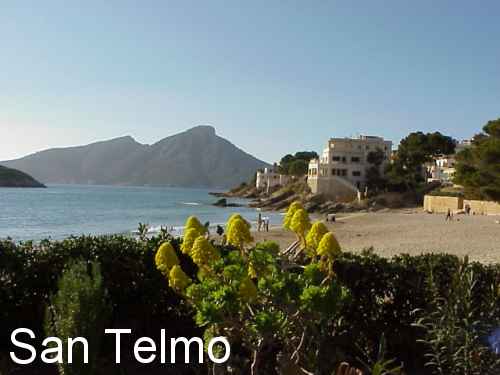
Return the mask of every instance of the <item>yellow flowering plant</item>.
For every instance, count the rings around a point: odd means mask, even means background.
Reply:
[[[173,266],[179,265],[179,259],[173,247],[170,242],[164,242],[159,248],[155,256],[155,262],[157,269],[165,275],[168,275]]]
[[[246,244],[253,242],[253,238],[250,231],[250,225],[247,221],[240,217],[236,217],[229,220],[227,226],[227,243],[232,245],[238,248],[243,251]]]
[[[299,209],[295,211],[295,212],[289,226],[292,231],[294,231],[304,247],[306,246],[305,233],[311,228],[311,224],[308,213],[303,209]]]
[[[306,239],[307,248],[310,256],[312,257],[316,256],[317,252],[316,252],[320,242],[324,235],[328,233],[328,229],[324,223],[320,221],[314,222],[311,228],[307,234]]]
[[[199,235],[203,235],[207,232],[207,228],[201,224],[201,223],[198,218],[194,216],[190,216],[186,221],[184,228],[184,232],[186,232],[190,229],[194,229],[198,231]]]
[[[335,314],[344,299],[343,288],[316,264],[307,265],[304,270],[301,266],[290,266],[290,260],[281,257],[278,244],[271,242],[260,243],[244,252],[227,246],[215,245],[203,236],[198,236],[194,241],[190,250],[180,252],[181,257],[189,256],[197,269],[188,274],[182,269],[181,265],[171,261],[170,247],[164,247],[161,254],[170,260],[158,262],[160,271],[169,268],[167,277],[171,288],[189,302],[194,309],[196,323],[205,330],[205,337],[224,336],[232,343],[239,345],[252,352],[257,364],[264,348],[269,345],[282,348],[285,360],[291,360],[309,368],[317,358],[306,353],[317,353],[317,346],[310,342],[298,351],[304,354],[292,354],[293,348],[301,348],[300,341],[305,329],[324,334],[328,331],[336,318]],[[227,231],[229,243],[241,249],[251,241],[250,226],[240,215],[233,215],[229,221]],[[309,228],[307,212],[305,217],[299,212],[293,226],[295,230],[303,233]],[[330,280],[326,284],[323,280]]]
[[[293,218],[295,214],[299,209],[303,209],[303,207],[301,203],[297,201],[294,201],[289,207],[285,215],[283,223],[283,227],[286,229],[291,229],[291,223]]]
[[[181,246],[181,250],[183,254],[189,255],[196,239],[202,235],[202,233],[200,233],[198,229],[194,228],[190,228],[186,230],[185,230],[182,243]]]

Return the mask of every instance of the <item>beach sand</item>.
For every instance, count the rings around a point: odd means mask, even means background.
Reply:
[[[431,214],[423,213],[421,209],[411,209],[409,210],[393,210],[382,212],[376,212],[345,214],[338,217],[336,222],[326,224],[335,234],[344,251],[358,252],[364,249],[372,247],[377,254],[387,257],[403,253],[418,255],[422,253],[448,253],[462,257],[469,254],[470,259],[486,263],[500,263],[500,225],[494,222],[500,220],[500,216],[474,216],[456,215],[453,222],[445,222],[445,214]],[[274,227],[268,232],[254,232],[255,241],[272,240],[278,242],[283,250],[296,239],[295,235],[278,227]]]

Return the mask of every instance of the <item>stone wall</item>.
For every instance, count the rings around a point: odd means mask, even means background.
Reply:
[[[467,204],[470,206],[472,214],[487,215],[500,215],[500,204],[495,202],[490,201],[470,200],[464,200],[464,208]]]
[[[424,210],[428,212],[439,213],[446,213],[449,209],[453,212],[463,209],[463,198],[459,197],[434,196],[429,195],[424,195]]]
[[[446,213],[449,209],[453,212],[464,210],[467,204],[471,209],[471,214],[482,215],[500,215],[500,204],[492,201],[468,200],[458,197],[436,196],[426,195],[424,197],[424,210],[428,212],[441,213]]]
[[[308,184],[313,194],[321,194],[330,199],[334,200],[338,202],[351,202],[357,198],[357,190],[349,181],[343,180],[339,177],[330,176],[328,177],[308,177]]]

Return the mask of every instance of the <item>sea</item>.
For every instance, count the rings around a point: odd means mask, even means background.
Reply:
[[[0,239],[9,238],[17,242],[32,240],[37,241],[44,239],[59,240],[70,236],[89,235],[116,234],[133,235],[137,233],[138,223],[149,224],[149,234],[157,233],[162,226],[168,228],[174,235],[182,233],[183,225],[189,216],[196,215],[202,223],[209,222],[212,230],[225,223],[231,214],[238,213],[255,225],[259,211],[245,206],[223,208],[212,205],[218,198],[208,194],[214,190],[164,187],[128,187],[81,185],[48,185],[47,189],[15,188],[0,188]],[[261,212],[262,216],[268,218],[271,225],[280,223],[283,215],[277,212]],[[243,199],[233,199],[229,198],[227,202],[245,205],[249,202]]]

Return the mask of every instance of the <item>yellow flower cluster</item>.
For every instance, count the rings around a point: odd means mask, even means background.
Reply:
[[[297,201],[294,201],[289,207],[284,218],[283,225],[284,229],[291,229],[291,223],[295,213],[300,209],[304,209],[301,203]]]
[[[244,278],[241,282],[239,288],[239,293],[242,300],[246,302],[250,302],[254,301],[257,297],[258,292],[256,287],[252,280],[249,278]]]
[[[200,267],[204,266],[208,266],[212,263],[220,259],[220,255],[215,247],[203,236],[199,236],[194,242],[191,250],[190,255],[194,263]]]
[[[168,280],[170,287],[178,292],[182,292],[191,282],[191,280],[184,272],[179,265],[180,263],[176,253],[171,243],[165,241],[159,248],[155,256],[155,263],[157,268]]]
[[[311,251],[312,255],[316,255],[316,250],[318,247],[321,240],[326,233],[328,233],[328,229],[324,223],[320,221],[318,221],[313,224],[306,237],[307,248]]]
[[[230,244],[243,250],[245,244],[250,243],[253,241],[250,230],[251,229],[251,225],[239,215],[233,215],[229,220],[226,227],[227,235],[227,242]]]
[[[333,261],[337,256],[341,254],[341,249],[339,244],[333,233],[329,232],[324,235],[319,244],[317,250],[317,254],[328,259],[329,261]]]
[[[196,229],[200,236],[204,234],[208,231],[207,230],[201,223],[198,219],[198,218],[194,216],[190,216],[187,220],[185,224],[184,231],[186,232],[190,229]]]
[[[189,255],[196,239],[202,235],[197,229],[193,228],[188,228],[190,229],[185,230],[181,247],[181,250],[184,254]]]
[[[171,269],[168,277],[169,285],[171,288],[179,292],[183,291],[191,284],[191,280],[185,273],[179,265],[175,265]]]
[[[166,276],[167,276],[174,265],[179,265],[179,260],[172,245],[168,242],[164,242],[159,248],[156,254],[155,259],[156,268]]]
[[[290,229],[296,233],[300,238],[303,238],[306,232],[310,229],[311,225],[309,217],[307,213],[304,209],[298,209],[294,214],[292,219],[290,223]]]

